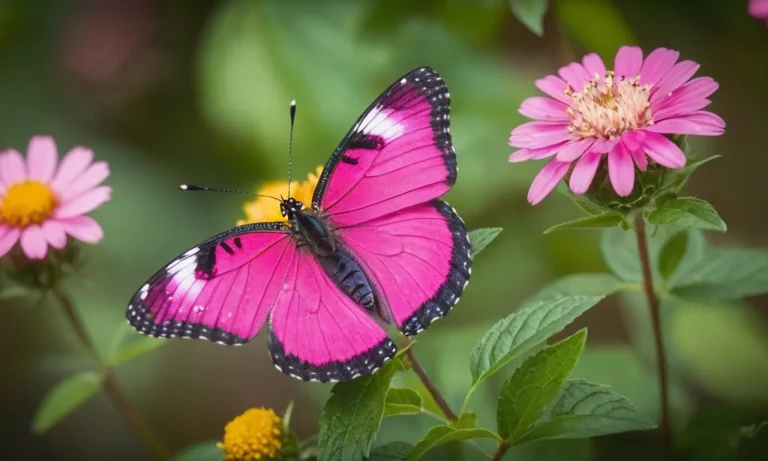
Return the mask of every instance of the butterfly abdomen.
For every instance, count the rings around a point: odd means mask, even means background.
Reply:
[[[343,292],[361,306],[370,312],[375,313],[376,307],[376,303],[373,289],[367,277],[357,262],[344,251],[338,251],[331,256],[318,259],[324,270],[339,288]]]

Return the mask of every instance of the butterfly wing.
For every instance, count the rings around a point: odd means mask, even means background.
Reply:
[[[383,329],[357,304],[338,289],[306,247],[295,250],[296,254],[287,270],[288,275],[278,295],[269,319],[268,340],[270,354],[275,365],[279,370],[296,378],[308,381],[343,381],[374,373],[396,354],[396,347]]]
[[[347,246],[362,264],[375,285],[382,311],[386,311],[404,335],[414,335],[425,329],[435,320],[444,317],[458,301],[470,278],[471,270],[471,250],[466,228],[462,220],[448,204],[440,200],[432,200],[364,223],[339,230],[339,234]]]
[[[313,208],[330,215],[336,227],[352,226],[441,196],[451,188],[457,178],[456,159],[449,132],[449,93],[440,75],[427,66],[412,71],[400,78],[372,103],[356,122],[326,164],[313,197]]]
[[[205,339],[228,345],[240,345],[252,339],[261,328],[284,283],[288,270],[295,257],[295,245],[282,223],[261,223],[240,226],[213,237],[179,256],[159,271],[133,296],[126,314],[129,323],[141,333],[157,337],[177,337]]]

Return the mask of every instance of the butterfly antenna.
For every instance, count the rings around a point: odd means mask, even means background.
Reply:
[[[291,197],[290,191],[292,170],[292,142],[294,127],[296,111],[296,101],[292,100],[290,104],[290,124],[289,147],[289,153],[288,176],[288,197]]]
[[[178,187],[183,191],[206,191],[221,192],[241,194],[251,196],[255,196],[264,197],[276,200],[280,202],[281,200],[275,197],[270,196],[262,194],[255,193],[229,189],[217,188],[200,186],[196,185],[187,184],[183,184]]]

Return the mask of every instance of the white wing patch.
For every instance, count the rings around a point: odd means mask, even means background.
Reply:
[[[381,109],[381,106],[377,106],[372,109],[360,123],[359,130],[366,134],[381,136],[384,140],[388,142],[399,137],[405,133],[405,126],[388,116],[394,111]]]

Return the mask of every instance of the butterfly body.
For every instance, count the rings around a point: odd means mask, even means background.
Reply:
[[[438,198],[450,190],[457,178],[456,158],[449,131],[449,93],[440,75],[430,68],[422,66],[398,79],[364,111],[329,159],[319,179],[309,209],[292,197],[280,201],[280,210],[287,222],[245,224],[215,236],[176,257],[147,281],[130,300],[126,318],[141,333],[159,337],[203,338],[230,346],[249,342],[266,325],[269,354],[276,368],[292,377],[312,381],[342,381],[373,373],[396,354],[396,346],[381,326],[382,322],[394,324],[405,336],[416,335],[450,312],[464,291],[471,274],[470,246],[466,227],[454,209]]]

